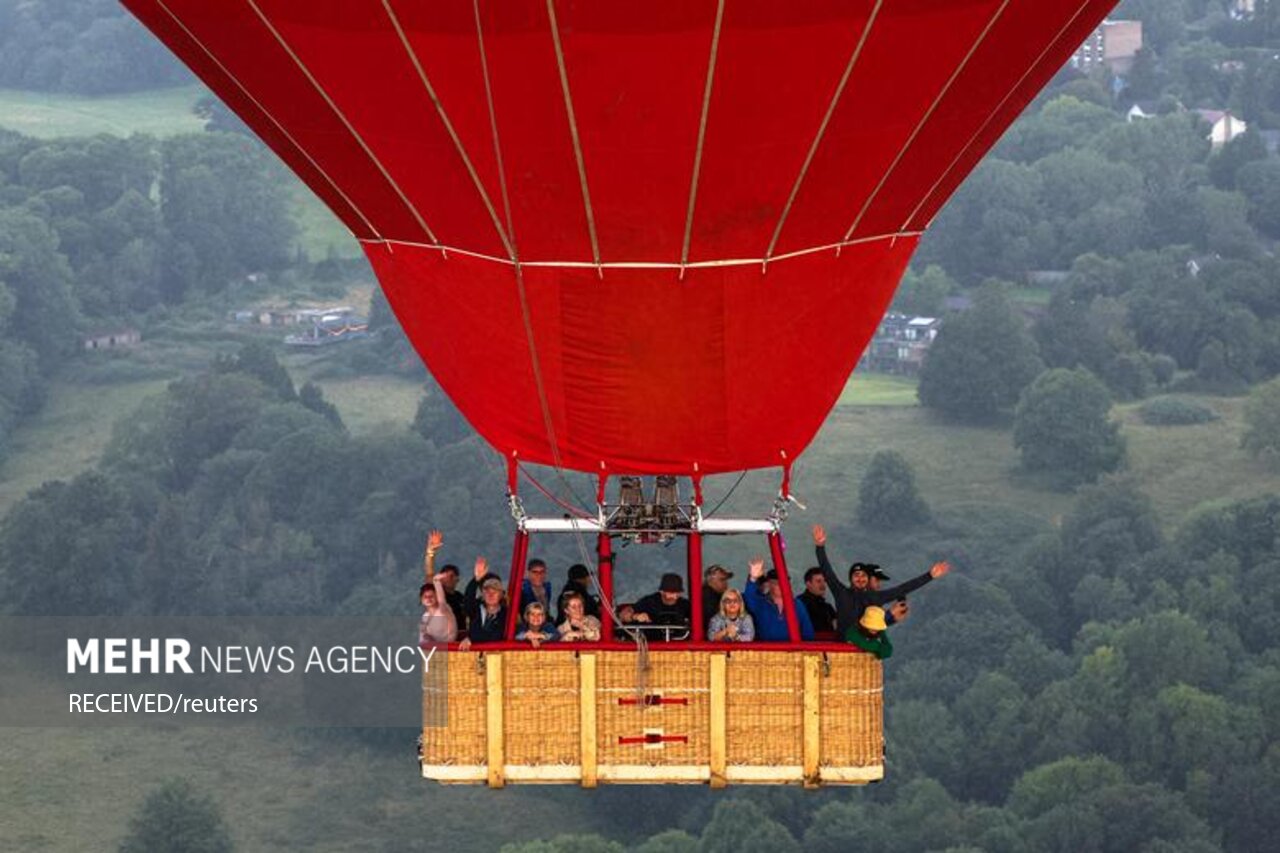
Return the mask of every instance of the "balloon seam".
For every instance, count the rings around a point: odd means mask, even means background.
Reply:
[[[246,0],[246,2],[316,90],[392,188],[433,243],[438,245],[440,241],[402,189],[336,103],[266,15],[262,11],[254,0]]]
[[[1012,0],[1003,0],[971,46],[963,59],[954,70],[882,176],[874,189],[867,197],[857,215],[844,236],[845,241],[850,238],[872,204],[927,123],[986,38]]]
[[[786,220],[797,197],[803,181],[819,147],[853,70],[863,50],[873,26],[883,5],[883,0],[877,0],[857,42],[809,149],[776,225],[769,243],[764,254],[765,265],[772,257]]]

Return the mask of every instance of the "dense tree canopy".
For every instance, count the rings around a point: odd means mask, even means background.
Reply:
[[[1012,409],[1024,387],[1032,381],[1042,366],[1025,323],[1008,297],[995,286],[980,292],[971,310],[951,318],[942,329],[931,347],[920,377],[919,398],[923,405],[957,419],[978,421],[985,420]]]
[[[1125,445],[1117,424],[1109,419],[1110,398],[1104,385],[1086,370],[1057,368],[1044,373],[1024,391],[1019,401],[1014,422],[1014,443],[1021,452],[1023,464],[1028,470],[1047,472],[1068,484],[1091,481],[1099,474],[1117,469],[1124,461]]]
[[[890,449],[875,453],[859,487],[857,514],[859,522],[870,527],[885,529],[908,527],[928,520],[931,512],[916,486],[914,472],[903,455]]]

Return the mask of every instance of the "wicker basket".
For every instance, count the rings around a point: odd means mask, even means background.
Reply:
[[[882,670],[879,661],[867,654],[822,650],[716,651],[607,649],[584,647],[578,650],[525,648],[449,653],[447,674],[424,677],[424,720],[438,722],[442,706],[448,723],[423,728],[423,777],[449,783],[484,783],[497,788],[509,782],[577,783],[590,788],[600,783],[746,783],[861,784],[883,778]]]

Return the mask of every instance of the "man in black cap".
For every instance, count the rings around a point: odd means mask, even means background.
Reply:
[[[719,610],[721,598],[729,586],[728,581],[733,577],[733,573],[719,564],[714,564],[707,570],[702,588],[702,616],[704,632],[709,624],[710,620]]]
[[[819,565],[836,602],[837,616],[837,630],[840,636],[845,636],[850,629],[859,624],[864,610],[869,606],[882,606],[886,603],[900,598],[950,571],[950,565],[945,562],[937,562],[926,572],[906,582],[887,589],[872,589],[872,571],[879,568],[871,564],[855,563],[850,567],[848,586],[841,582],[831,565],[825,550],[826,536],[824,528],[816,524],[813,528],[813,538]]]
[[[589,569],[581,563],[569,566],[567,580],[557,600],[556,624],[563,623],[565,615],[565,603],[568,596],[575,593],[583,598],[585,614],[599,619],[601,608],[600,599],[593,593]]]
[[[688,599],[683,596],[684,586],[680,575],[673,573],[667,573],[662,576],[658,591],[645,596],[635,603],[632,619],[634,623],[662,626],[689,628],[691,622],[691,605]]]

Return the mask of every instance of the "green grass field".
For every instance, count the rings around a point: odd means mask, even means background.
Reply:
[[[296,243],[312,261],[322,261],[332,255],[341,258],[353,258],[361,255],[361,249],[353,236],[341,222],[301,181],[294,179],[290,191],[290,204],[294,220],[300,229]]]
[[[96,97],[0,89],[0,127],[38,138],[91,135],[103,133],[122,136],[141,133],[163,136],[202,131],[204,122],[191,111],[195,101],[208,92],[200,85],[189,86],[123,95]]]
[[[872,373],[859,372],[852,375],[837,402],[837,406],[914,406],[918,404],[916,393],[918,382],[911,378]]]
[[[95,465],[110,438],[114,422],[133,411],[144,398],[163,389],[168,380],[149,380],[115,385],[52,384],[47,404],[35,417],[25,422],[11,437],[7,455],[0,467],[0,516],[29,491],[50,480],[71,478]]]
[[[556,789],[530,786],[494,793],[481,788],[443,788],[418,778],[411,730],[399,754],[369,750],[334,737],[247,726],[218,728],[156,726],[85,729],[8,729],[0,753],[0,849],[30,851],[115,850],[133,814],[151,790],[169,779],[185,778],[203,792],[214,792],[237,850],[368,851],[371,827],[376,827],[377,850],[493,850],[513,839],[531,839],[559,832],[591,832],[606,829],[587,808],[571,809],[559,805]]]

